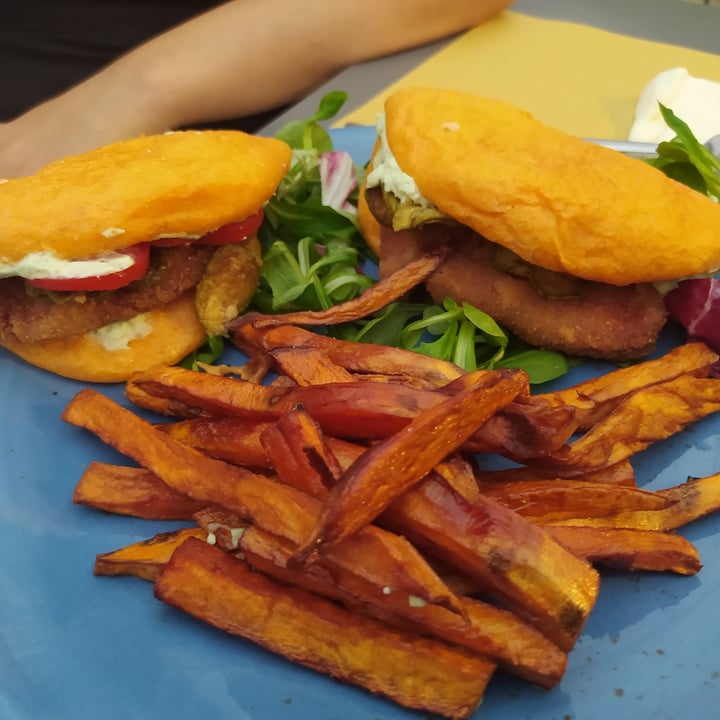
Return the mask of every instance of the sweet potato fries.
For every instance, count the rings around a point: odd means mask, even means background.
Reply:
[[[152,581],[158,599],[297,662],[385,696],[405,706],[454,718],[467,718],[474,712],[496,667],[549,689],[561,682],[569,654],[597,600],[601,567],[695,574],[702,565],[695,547],[675,531],[690,521],[720,508],[720,474],[693,479],[656,492],[636,485],[631,459],[640,450],[720,408],[720,381],[709,376],[717,357],[702,344],[689,344],[666,355],[555,393],[532,395],[524,372],[487,370],[465,373],[448,363],[393,349],[331,340],[273,318],[254,315],[234,325],[233,334],[254,367],[275,373],[263,383],[169,367],[136,374],[126,385],[127,398],[139,408],[161,414],[154,423],[89,388],[78,393],[62,414],[66,422],[90,431],[137,464],[125,467],[92,462],[79,480],[73,500],[104,511],[152,519],[185,520],[189,526],[96,556],[94,572],[106,575],[130,574]],[[515,464],[506,471],[481,471],[477,452],[499,453]],[[332,310],[317,317],[292,316],[293,323],[332,322]],[[340,311],[340,318],[369,309],[365,301]]]

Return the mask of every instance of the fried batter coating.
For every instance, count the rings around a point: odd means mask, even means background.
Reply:
[[[450,240],[451,253],[425,284],[436,303],[449,296],[458,301],[466,301],[492,316],[496,321],[532,346],[559,351],[567,354],[619,361],[625,361],[644,357],[654,349],[659,332],[665,324],[667,316],[662,297],[652,284],[638,284],[619,286],[570,278],[568,284],[576,293],[550,296],[539,291],[530,279],[519,277],[498,269],[494,261],[494,245],[468,230],[450,230],[437,226],[421,230],[409,230],[398,233],[382,228],[380,275],[386,275],[432,245]]]
[[[81,334],[114,322],[125,320],[171,302],[199,282],[215,249],[208,246],[184,245],[151,249],[150,269],[143,278],[121,289],[112,291],[51,293],[29,289],[21,277],[8,278],[0,281],[0,341],[27,343]]]

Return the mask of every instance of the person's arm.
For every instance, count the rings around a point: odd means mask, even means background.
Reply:
[[[0,178],[29,173],[53,159],[140,134],[159,132],[187,125],[246,116],[296,100],[344,68],[352,64],[430,42],[482,23],[511,4],[512,0],[374,0],[350,3],[334,0],[232,0],[141,45],[75,87],[33,109],[13,121],[0,126]]]

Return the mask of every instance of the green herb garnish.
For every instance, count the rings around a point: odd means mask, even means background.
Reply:
[[[660,111],[668,127],[677,134],[672,140],[660,143],[657,148],[657,157],[646,159],[648,163],[661,170],[670,177],[720,202],[720,160],[709,149],[699,142],[687,124],[675,115],[671,110],[659,102]]]
[[[211,364],[217,361],[223,353],[224,347],[224,341],[222,337],[212,336],[207,338],[203,345],[185,358],[178,364],[186,369],[199,370],[199,363]]]
[[[319,124],[334,117],[347,99],[347,94],[337,91],[324,96],[317,111],[308,121],[292,121],[278,131],[277,137],[287,142],[293,149],[293,159],[290,170],[265,208],[265,220],[258,233],[263,249],[263,266],[260,285],[253,301],[254,308],[266,313],[277,313],[303,309],[320,310],[353,298],[374,282],[358,269],[371,254],[361,237],[354,208],[357,204],[357,187],[362,179],[363,169],[353,165],[354,180],[347,198],[350,208],[331,207],[323,202],[323,186],[320,164],[322,155],[334,151],[329,133]]]
[[[447,297],[441,306],[428,301],[424,303],[397,302],[389,306],[372,318],[360,324],[358,328],[345,326],[336,336],[349,340],[396,346],[452,362],[468,371],[482,368],[489,369],[511,367],[526,370],[532,384],[547,382],[565,374],[570,366],[568,359],[560,353],[532,348],[520,344],[503,330],[488,314],[466,303],[460,304]]]

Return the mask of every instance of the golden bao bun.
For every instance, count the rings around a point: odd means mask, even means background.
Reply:
[[[270,198],[289,167],[291,151],[288,145],[276,139],[255,136],[236,131],[182,131],[127,140],[51,163],[34,175],[7,181],[0,185],[0,215],[3,231],[0,240],[0,262],[15,263],[30,253],[48,250],[65,259],[83,258],[105,250],[119,249],[165,234],[201,234],[253,214]]]
[[[144,337],[130,341],[126,349],[108,350],[89,334],[34,343],[2,343],[3,347],[31,364],[65,377],[86,382],[110,383],[126,381],[134,371],[146,370],[158,365],[175,364],[203,343],[208,335],[197,317],[193,290],[165,306],[144,315],[145,320],[152,326],[151,332]]]
[[[673,180],[645,163],[546,126],[526,112],[504,102],[450,90],[409,88],[397,91],[385,101],[387,140],[401,168],[415,179],[421,193],[444,212],[487,238],[512,250],[527,261],[546,268],[616,285],[668,280],[714,271],[720,267],[720,204]]]

